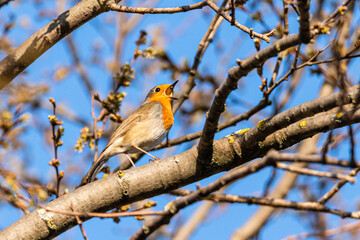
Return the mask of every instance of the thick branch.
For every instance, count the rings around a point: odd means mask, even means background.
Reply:
[[[346,94],[339,92],[326,97],[323,97],[316,100],[310,101],[288,110],[276,115],[272,118],[261,121],[258,125],[258,128],[254,128],[247,132],[245,139],[246,144],[256,144],[270,134],[276,132],[277,130],[294,123],[306,117],[314,116],[316,114],[324,112],[334,108],[339,107],[343,104],[360,104],[360,85],[356,85],[346,90]]]
[[[120,171],[107,177],[79,188],[47,204],[46,207],[54,209],[70,211],[70,206],[73,206],[74,211],[83,212],[102,212],[143,199],[165,193],[222,171],[228,170],[257,158],[263,156],[271,149],[284,149],[304,139],[321,132],[355,123],[360,122],[360,110],[356,109],[351,112],[342,114],[341,118],[336,118],[332,112],[322,113],[306,119],[307,124],[301,127],[297,122],[270,135],[252,149],[245,151],[242,147],[243,135],[237,134],[214,141],[214,148],[213,155],[207,168],[200,167],[197,161],[197,145],[189,150],[175,156],[122,172]],[[40,212],[36,210],[0,232],[0,239],[43,239],[56,236],[77,224],[75,217],[60,214]],[[16,229],[23,229],[21,232]]]
[[[269,156],[240,168],[238,168],[224,175],[212,183],[205,187],[193,192],[187,196],[181,199],[178,199],[169,204],[170,208],[167,215],[155,217],[153,221],[144,226],[133,235],[131,239],[133,240],[144,239],[157,229],[162,225],[169,223],[171,219],[178,211],[195,202],[201,200],[202,197],[206,197],[211,193],[230,183],[262,169],[274,163],[274,159],[271,154]],[[337,210],[332,210],[317,203],[311,203],[312,206],[320,211],[332,213],[343,217],[360,218],[360,213],[358,212],[350,213]],[[272,140],[265,143],[268,152],[271,149],[279,147],[281,148],[290,143],[289,139],[284,139],[286,142],[281,142],[280,146],[275,146],[275,144],[271,144]],[[292,135],[296,135],[296,129],[291,126],[281,130],[281,135],[289,134]],[[239,148],[240,145],[234,146],[240,142],[236,141],[233,145],[233,149],[242,160],[244,155]],[[310,121],[311,125],[315,125],[316,121],[325,122],[324,116],[313,117]],[[331,117],[332,113],[327,113],[326,120],[334,121]],[[360,108],[352,116],[358,115],[360,121]],[[289,205],[283,205],[283,207],[295,207],[291,201]],[[252,155],[252,157],[256,156],[260,151]],[[305,204],[303,209],[307,209],[307,204]],[[311,127],[305,131],[312,131]],[[305,132],[303,136],[299,138],[301,139],[307,134]],[[234,139],[235,138],[230,138],[229,142]],[[264,146],[259,145],[260,149]],[[259,157],[263,156],[261,152]],[[276,138],[278,136],[272,136]],[[210,163],[214,165],[214,162]]]
[[[218,125],[218,130],[220,131],[229,127],[234,126],[239,122],[245,120],[249,119],[249,118],[269,105],[270,105],[270,102],[264,99],[262,99],[257,105],[246,112],[243,113],[224,122]],[[201,137],[202,133],[202,131],[198,131],[198,132],[193,133],[168,141],[170,142],[165,142],[156,147],[155,150],[157,150],[165,148],[170,146],[174,146],[182,143],[191,141]]]
[[[80,2],[70,9],[66,11],[35,33],[0,62],[0,90],[9,83],[19,74],[50,48],[63,38],[76,29],[93,18],[107,10],[104,1],[92,0],[85,0]]]
[[[280,52],[290,47],[295,46],[300,43],[300,37],[298,33],[294,35],[290,35],[275,42],[273,44],[262,50],[257,52],[256,54],[249,58],[245,60],[238,62],[239,66],[230,68],[228,75],[226,79],[219,88],[215,91],[215,97],[207,114],[205,123],[199,145],[199,158],[203,161],[211,156],[212,152],[211,152],[213,141],[214,136],[216,131],[217,131],[219,119],[221,114],[225,108],[225,102],[231,91],[237,88],[237,83],[239,79],[245,76],[252,70],[264,62],[268,59],[275,56]]]
[[[14,0],[0,0],[0,8],[12,1]]]
[[[1,89],[14,79],[19,74],[24,70],[45,52],[59,41],[77,28],[103,12],[111,10],[120,12],[139,13],[143,14],[150,13],[156,14],[185,12],[191,10],[203,8],[205,6],[210,6],[222,16],[228,20],[230,17],[219,9],[216,5],[209,0],[186,6],[170,8],[136,8],[116,5],[118,0],[103,1],[93,0],[84,0],[79,3],[70,9],[66,11],[35,33],[11,53],[0,62],[0,89]],[[243,26],[242,25],[242,30],[246,32],[269,42],[270,41],[268,37],[264,35],[256,33]]]

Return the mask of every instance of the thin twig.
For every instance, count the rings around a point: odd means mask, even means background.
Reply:
[[[140,239],[144,239],[157,229],[164,224],[169,222],[170,220],[177,212],[193,203],[201,200],[201,197],[205,197],[214,191],[218,190],[222,187],[235,180],[241,178],[258,171],[262,169],[267,166],[269,162],[268,158],[264,158],[246,166],[239,168],[228,173],[224,175],[212,183],[205,187],[193,192],[185,197],[177,199],[171,203],[167,204],[167,214],[163,216],[159,216],[155,217],[152,221],[146,224],[140,229],[130,238],[131,240]]]
[[[93,91],[93,87],[85,69],[83,64],[82,64],[76,47],[73,40],[71,35],[69,35],[66,39],[67,42],[76,68],[80,76],[83,81],[89,92],[91,92]]]
[[[301,163],[329,165],[341,167],[350,168],[355,167],[348,161],[335,158],[327,156],[324,160],[321,155],[299,154],[281,154],[278,152],[274,151],[270,153],[267,155],[271,157],[277,162],[284,162]],[[360,163],[359,165],[357,162],[356,167],[360,167]]]
[[[210,24],[198,45],[197,52],[196,52],[192,66],[189,72],[185,86],[183,87],[183,91],[177,101],[175,102],[173,110],[175,112],[177,112],[180,107],[186,99],[188,99],[190,94],[192,90],[195,86],[195,80],[197,73],[198,68],[201,62],[203,56],[208,47],[212,42],[216,32],[223,20],[223,18],[221,18],[219,14],[216,14],[212,19]],[[228,1],[224,0],[222,3],[221,7],[227,6],[226,5]]]
[[[105,213],[85,212],[69,211],[65,210],[50,208],[42,206],[43,209],[49,212],[53,212],[55,213],[73,216],[84,217],[97,217],[104,218],[125,217],[138,216],[159,215],[164,215],[168,213],[165,211],[142,211],[122,212],[115,212]]]
[[[336,179],[339,179],[353,183],[357,182],[356,181],[355,179],[349,176],[335,173],[331,173],[314,170],[311,169],[294,166],[281,163],[277,162],[276,167],[281,169],[289,171],[300,174],[312,176],[324,177]]]
[[[342,226],[331,229],[325,229],[327,230],[311,233],[303,233],[296,235],[289,236],[284,240],[293,240],[308,239],[312,237],[316,237],[318,236],[323,238],[324,237],[329,237],[340,234],[341,233],[347,232],[356,231],[360,228],[360,221],[357,221],[352,223],[346,224]]]
[[[299,0],[297,1],[300,14],[300,24],[299,28],[300,36],[302,43],[309,43],[311,38],[310,35],[310,13],[309,15],[310,1],[308,0]]]
[[[271,104],[270,101],[266,101],[266,99],[262,99],[256,106],[247,111],[220,124],[219,123],[218,130],[220,131],[229,127],[234,126],[238,123],[244,120],[247,120],[252,116]],[[167,143],[163,143],[153,149],[156,150],[162,149],[166,147],[178,145],[182,143],[191,141],[201,137],[202,133],[202,131],[198,131],[198,132],[193,133],[171,140]]]
[[[288,14],[288,3],[284,0],[283,1],[284,16],[283,14],[284,20],[283,18],[284,22],[284,34],[287,36],[289,33],[289,29]]]
[[[91,92],[91,114],[93,121],[93,127],[94,145],[94,163],[97,159],[98,153],[98,144],[99,138],[97,134],[97,118],[95,116],[94,107],[95,109],[94,103],[95,101],[94,92]]]
[[[146,224],[129,239],[142,239],[149,235],[164,224],[168,223],[173,216],[182,209],[192,204],[205,198],[213,192],[228,184],[255,172],[257,172],[268,166],[273,166],[281,154],[273,152],[265,157],[259,160],[235,169],[224,175],[207,186],[199,189],[196,191],[191,192],[183,198],[179,198],[167,205],[167,214],[155,217],[152,221]],[[315,211],[326,212],[344,217],[356,218],[360,218],[360,212],[347,212],[340,210],[326,207],[317,202],[306,202],[302,203],[292,202],[281,199],[265,199],[249,197],[240,199],[242,197],[235,196],[236,201],[249,204],[261,204],[275,207],[298,208],[302,210],[311,210]],[[171,193],[179,192],[183,192],[183,190],[176,190]],[[229,200],[234,201],[234,195]],[[319,157],[319,163],[321,163],[321,157]],[[218,201],[219,197],[213,200]]]
[[[331,22],[339,15],[343,13],[344,9],[341,7],[344,7],[348,5],[352,0],[347,0],[345,1],[344,1],[342,5],[339,7],[338,7],[336,11],[329,15],[329,17],[322,23],[325,25],[329,24]]]
[[[312,56],[309,60],[302,64],[298,66],[296,66],[298,59],[299,52],[300,48],[300,44],[297,50],[295,58],[294,63],[291,69],[279,80],[271,87],[270,87],[268,92],[270,93],[279,85],[284,81],[286,81],[290,75],[292,75],[295,71],[304,67],[313,65],[311,62],[315,59],[323,52],[329,47],[330,47],[331,43],[329,43],[326,47],[320,50]]]
[[[351,125],[349,125],[348,128],[349,132],[350,144],[350,160],[352,164],[356,165],[355,150],[355,145],[356,147],[355,140],[353,130]]]
[[[332,135],[333,131],[331,130],[328,135],[327,139],[324,144],[321,151],[322,155],[322,159],[325,161],[328,150],[329,150],[329,146],[332,141]]]
[[[235,25],[235,20],[236,22],[235,15],[235,1],[233,0],[231,0],[231,25]]]
[[[304,72],[303,70],[301,71],[297,71],[295,75],[295,72],[290,82],[290,86],[289,87],[285,92],[284,97],[282,97],[281,101],[276,107],[275,111],[277,111],[273,114],[276,114],[282,111],[286,104],[290,103],[289,102],[290,97],[294,95],[292,94],[297,92],[297,87],[302,79],[301,77]]]
[[[360,54],[356,54],[358,55],[354,55],[348,56],[346,55],[342,57],[327,59],[328,60],[314,61],[315,62],[307,61],[307,62],[300,65],[299,65],[297,69],[304,68],[302,67],[317,65],[321,64],[328,63],[336,61],[344,60],[354,58],[360,57]]]
[[[60,139],[63,134],[63,129],[60,125],[64,124],[56,118],[56,103],[54,99],[53,98],[49,98],[49,100],[52,104],[53,108],[53,115],[48,116],[51,125],[52,127],[52,135],[54,151],[55,158],[51,161],[49,161],[49,165],[53,166],[55,168],[56,174],[56,188],[55,193],[56,197],[60,197],[60,182],[64,175],[64,172],[62,171],[59,172],[59,170],[58,166],[60,165],[60,161],[58,159],[58,155],[57,153],[58,147],[62,145],[62,141],[60,141]],[[56,131],[56,126],[58,126],[57,130]]]
[[[234,23],[235,26],[244,32],[250,35],[251,38],[257,37],[269,43],[270,41],[269,37],[265,34],[260,34],[256,32],[255,32],[251,29],[247,28],[246,26],[242,25],[235,20]],[[220,15],[226,20],[230,23],[232,23],[232,17],[227,14],[212,1],[211,0],[207,0],[207,5]]]
[[[277,173],[277,169],[275,168],[273,168],[272,172],[270,177],[266,182],[262,195],[264,197],[268,196],[271,185],[274,183]]]
[[[191,11],[191,10],[200,9],[206,6],[208,6],[218,13],[220,15],[229,22],[232,23],[241,30],[247,33],[252,37],[257,37],[262,39],[266,41],[266,42],[270,42],[269,37],[263,34],[257,33],[235,21],[235,18],[233,18],[228,15],[214,3],[210,0],[200,2],[190,5],[178,7],[162,8],[148,8],[134,7],[122,6],[115,4],[110,4],[107,9],[114,11],[131,13],[144,14],[171,14],[175,13]]]
[[[352,212],[348,212],[337,209],[332,209],[320,204],[317,202],[298,202],[290,201],[282,199],[274,198],[260,198],[251,196],[251,197],[240,196],[229,194],[215,193],[205,197],[201,197],[200,196],[201,200],[206,200],[224,203],[241,203],[250,205],[252,204],[268,206],[278,208],[284,208],[296,210],[300,210],[320,212],[328,213],[340,216],[341,217],[346,217],[358,219],[360,218],[360,212],[358,211]],[[180,191],[176,190],[171,192],[174,194],[180,196],[188,196],[196,191],[188,191],[190,190]]]
[[[79,226],[81,232],[83,236],[84,240],[87,240],[88,239],[86,233],[82,224],[83,223],[79,217],[79,216],[76,215],[75,217],[77,221],[77,223]],[[72,204],[70,207],[70,208],[72,212],[74,212],[74,208]]]
[[[122,6],[114,4],[109,5],[107,9],[114,11],[131,13],[142,14],[171,14],[175,13],[191,11],[191,10],[200,9],[208,5],[207,1],[204,1],[189,5],[179,7],[159,8],[150,8],[134,7]]]
[[[273,72],[272,77],[269,83],[269,87],[271,87],[275,82],[280,66],[281,63],[285,54],[285,52],[280,52],[282,53],[279,53],[275,67]],[[284,0],[283,2],[283,6],[284,12],[283,18],[284,22],[284,35],[285,37],[288,36],[289,32],[288,13],[288,7]],[[297,61],[296,57],[295,60],[296,61]]]
[[[319,204],[323,204],[323,205],[335,195],[347,182],[346,180],[341,180],[335,185],[326,193],[321,197],[318,201]],[[349,172],[348,176],[352,176],[350,177],[356,176],[356,175],[360,170],[360,168],[359,167],[354,169]]]

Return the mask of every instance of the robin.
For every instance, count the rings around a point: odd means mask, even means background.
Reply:
[[[157,86],[151,89],[142,105],[127,117],[116,129],[110,138],[110,140],[98,158],[93,164],[88,172],[82,181],[82,185],[88,183],[94,180],[96,176],[100,171],[108,159],[116,155],[123,153],[127,156],[133,166],[135,166],[128,154],[143,152],[155,159],[158,159],[147,152],[157,146],[162,142],[173,125],[174,119],[172,109],[173,101],[177,99],[173,95],[174,86],[176,85],[178,81],[176,81],[172,84],[165,84]]]

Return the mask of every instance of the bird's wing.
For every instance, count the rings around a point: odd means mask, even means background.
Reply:
[[[148,118],[152,118],[152,112],[150,111],[154,110],[153,107],[157,106],[161,109],[161,104],[158,102],[154,101],[152,102],[148,102],[142,105],[132,113],[116,128],[114,132],[110,138],[110,140],[107,145],[104,149],[103,151],[104,151],[115,141],[121,137],[131,128],[136,127],[137,123],[144,121]]]
[[[132,113],[118,126],[112,135],[109,142],[100,155],[96,161],[94,161],[92,166],[86,175],[83,179],[81,185],[88,183],[94,180],[96,176],[107,161],[107,157],[105,156],[105,152],[107,148],[119,138],[121,137],[128,131],[132,128],[137,127],[137,124],[147,120],[154,117],[152,110],[161,110],[161,104],[158,102],[152,101],[154,102],[146,102]],[[156,109],[157,106],[160,109]]]

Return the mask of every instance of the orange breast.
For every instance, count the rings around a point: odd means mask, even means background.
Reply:
[[[171,106],[170,105],[170,109],[168,109],[163,106],[163,110],[162,108],[163,114],[163,118],[164,126],[167,131],[169,131],[173,124],[174,120],[174,118],[172,112]]]
[[[163,121],[165,129],[168,131],[170,130],[173,124],[174,120],[173,114],[172,111],[172,100],[166,97],[160,96],[149,100],[152,101],[157,101],[162,104]]]

